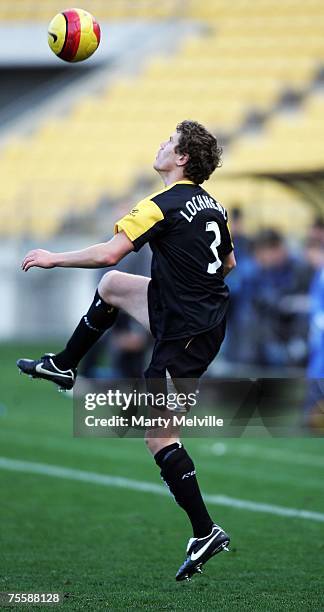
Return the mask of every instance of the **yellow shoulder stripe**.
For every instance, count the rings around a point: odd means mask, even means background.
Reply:
[[[146,198],[141,201],[125,216],[116,222],[114,230],[115,234],[123,230],[131,241],[135,240],[152,228],[155,224],[164,219],[164,216],[161,210],[153,201],[148,198]]]

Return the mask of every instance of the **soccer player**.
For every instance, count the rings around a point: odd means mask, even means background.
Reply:
[[[163,180],[165,187],[141,201],[125,216],[116,223],[114,237],[106,243],[97,244],[81,251],[58,253],[38,249],[30,251],[22,261],[22,269],[26,272],[33,267],[48,268],[58,267],[95,268],[113,266],[133,250],[137,251],[148,241],[153,252],[151,278],[114,271],[107,272],[100,282],[89,310],[82,318],[63,351],[55,355],[49,353],[37,360],[19,359],[17,364],[21,371],[34,377],[52,381],[65,389],[71,389],[75,382],[78,363],[95,343],[114,323],[120,309],[132,316],[154,335],[155,343],[150,364],[145,373],[146,380],[165,379],[167,374],[172,380],[199,379],[219,351],[225,332],[225,322],[229,293],[224,278],[236,265],[225,209],[200,186],[220,164],[221,151],[214,136],[197,122],[186,120],[179,124],[169,140],[161,144],[154,163],[154,168]],[[194,464],[179,439],[179,433],[171,429],[169,433],[160,435],[149,430],[146,435],[147,445],[161,471],[161,475],[178,503],[188,515],[193,531],[187,547],[186,558],[176,575],[177,580],[189,579],[214,555],[227,548],[230,538],[211,518],[204,503],[198,484]]]

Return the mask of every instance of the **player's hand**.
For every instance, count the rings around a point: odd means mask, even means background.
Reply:
[[[55,267],[54,254],[49,251],[41,249],[36,249],[28,252],[23,261],[21,266],[23,271],[27,272],[30,268],[35,267],[45,268],[47,269]]]

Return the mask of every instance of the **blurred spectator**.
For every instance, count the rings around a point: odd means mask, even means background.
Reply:
[[[305,258],[308,263],[316,274],[323,265],[324,234],[323,230],[323,236],[319,235],[321,234],[316,232],[314,236],[312,230],[306,239],[304,248],[305,252]]]
[[[302,366],[306,364],[307,352],[308,312],[308,301],[307,297],[312,276],[312,269],[306,262],[297,259],[291,255],[281,234],[274,229],[270,228],[260,232],[256,237],[254,243],[254,252],[257,265],[251,279],[252,307],[251,329],[253,338],[254,353],[254,362],[260,365],[269,366]]]
[[[233,362],[249,362],[251,359],[251,344],[249,341],[249,330],[251,323],[251,313],[250,284],[249,280],[255,265],[252,255],[252,243],[245,230],[244,223],[244,217],[242,209],[238,207],[231,208],[229,220],[229,225],[233,242],[237,266],[228,277],[226,281],[230,289],[230,301],[227,319],[227,330],[222,353],[227,360]]]
[[[307,374],[309,379],[306,402],[306,421],[309,426],[314,429],[324,430],[324,236],[322,239],[312,240],[308,240],[307,247],[308,258],[311,259],[313,265],[316,270],[311,286],[310,295],[310,322],[309,345],[309,360]]]
[[[236,206],[231,209],[230,218],[230,228],[232,237],[235,244],[235,256],[238,261],[243,260],[248,257],[250,257],[252,244],[250,238],[246,234],[244,227],[244,217],[242,209]]]
[[[310,294],[310,331],[309,340],[310,348],[308,374],[310,378],[324,378],[324,240],[315,242],[308,247],[311,254],[314,266],[316,266],[316,271],[311,285]]]
[[[313,223],[309,229],[308,234],[308,240],[311,241],[319,241],[323,243],[324,243],[324,218],[320,216],[319,216],[314,219]]]

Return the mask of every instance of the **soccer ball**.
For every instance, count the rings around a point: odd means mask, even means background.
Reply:
[[[90,13],[82,9],[74,8],[76,9],[68,9],[56,15],[49,24],[48,33],[48,43],[52,51],[61,59],[68,62],[77,62],[85,60],[93,54],[99,46],[100,40],[100,29],[99,25]]]

